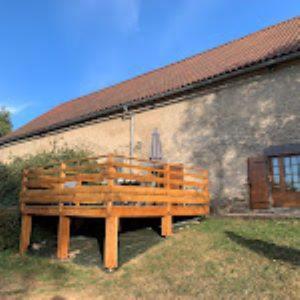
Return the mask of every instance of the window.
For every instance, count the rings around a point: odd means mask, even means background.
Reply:
[[[273,181],[273,185],[277,187],[279,187],[280,183],[280,176],[279,159],[277,157],[273,157],[272,160],[272,167]]]
[[[292,156],[284,157],[284,172],[285,182],[287,189],[296,191],[300,191],[300,155],[298,156]]]
[[[287,190],[298,192],[300,192],[300,155],[292,155],[288,156],[271,157],[271,168],[272,184],[274,188],[278,188],[283,187]]]

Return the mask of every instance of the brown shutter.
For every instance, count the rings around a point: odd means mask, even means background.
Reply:
[[[254,157],[248,159],[248,178],[250,189],[250,209],[266,209],[270,207],[269,196],[268,172],[266,157],[262,156]]]

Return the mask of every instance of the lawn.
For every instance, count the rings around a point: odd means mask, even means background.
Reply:
[[[53,258],[52,253],[43,252],[43,250],[33,251],[21,258],[14,247],[0,251],[0,299],[120,299],[124,298],[169,299],[173,298],[196,299],[216,299],[220,298],[231,299],[296,299],[300,294],[300,220],[248,220],[210,218],[200,222],[193,220],[183,223],[177,223],[173,237],[162,239],[155,230],[147,227],[127,231],[120,234],[120,268],[110,275],[102,269],[97,240],[92,237],[74,236],[71,242],[71,252],[74,258],[67,262],[59,262]]]

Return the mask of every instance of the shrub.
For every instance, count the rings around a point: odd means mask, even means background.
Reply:
[[[35,155],[30,155],[22,158],[18,157],[14,158],[10,163],[6,164],[0,164],[0,207],[4,205],[4,207],[17,205],[21,186],[22,174],[24,168],[38,166],[43,166],[51,163],[54,161],[61,161],[71,159],[83,158],[89,156],[90,152],[77,148],[73,149],[65,148],[54,150],[48,152],[42,152]]]
[[[15,210],[8,210],[4,211],[0,211],[0,251],[7,249],[16,249],[18,246],[19,234],[20,222],[19,213]]]
[[[18,249],[20,232],[21,218],[20,213],[17,208],[5,208],[0,210],[0,252],[4,250],[12,250],[16,251]],[[48,241],[56,239],[57,219],[49,217],[33,217],[33,223],[31,239],[31,243],[39,243],[46,240]]]

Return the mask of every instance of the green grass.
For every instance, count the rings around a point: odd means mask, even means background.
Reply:
[[[121,268],[109,275],[98,264],[87,264],[89,260],[97,262],[96,240],[72,238],[71,250],[80,249],[82,253],[72,261],[61,263],[51,257],[29,254],[21,258],[14,248],[0,251],[0,297],[27,299],[52,299],[59,296],[66,299],[105,298],[114,299],[127,298],[172,299],[170,298],[215,299],[223,298],[228,299],[296,299],[300,292],[300,220],[260,220],[216,219],[212,218],[199,223],[191,220],[184,225],[175,226],[175,234],[171,238],[161,239],[154,230],[144,229],[123,233],[120,237],[120,256]],[[88,240],[92,241],[89,247]]]

